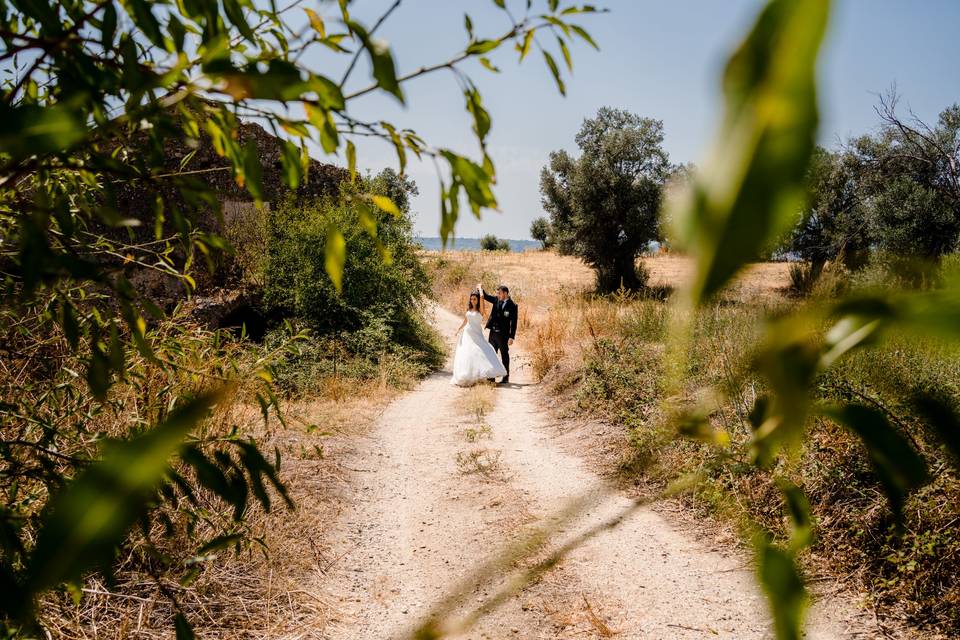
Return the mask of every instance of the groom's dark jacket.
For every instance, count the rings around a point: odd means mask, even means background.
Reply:
[[[518,305],[509,298],[501,304],[500,300],[495,296],[484,292],[484,298],[493,306],[487,321],[486,328],[497,332],[510,339],[514,339],[516,332],[518,321]]]

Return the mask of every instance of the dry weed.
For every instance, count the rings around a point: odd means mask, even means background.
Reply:
[[[485,448],[475,448],[465,452],[458,452],[456,461],[458,468],[462,474],[467,475],[474,474],[478,474],[488,478],[493,476],[502,470],[501,456],[501,452]]]
[[[469,427],[464,430],[464,436],[467,441],[471,443],[474,443],[481,439],[490,439],[492,436],[492,430],[489,424],[482,423],[475,427]]]

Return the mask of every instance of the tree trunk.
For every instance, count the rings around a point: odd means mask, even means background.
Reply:
[[[613,255],[609,260],[595,265],[597,280],[597,288],[599,293],[610,293],[622,288],[633,291],[641,289],[645,284],[639,276],[636,266],[636,257],[632,252]]]

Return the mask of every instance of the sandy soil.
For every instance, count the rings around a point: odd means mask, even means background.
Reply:
[[[321,638],[405,638],[444,597],[466,584],[462,598],[450,606],[446,619],[454,619],[484,605],[505,583],[504,573],[468,580],[482,562],[545,521],[556,529],[547,552],[631,508],[633,502],[607,484],[578,457],[557,444],[528,373],[519,336],[510,385],[492,390],[494,406],[482,420],[491,427],[479,437],[467,431],[481,424],[463,409],[467,390],[450,386],[448,370],[433,374],[414,391],[394,401],[378,420],[364,443],[353,452],[353,493],[332,533],[334,565],[326,576],[326,600],[332,607],[331,619]],[[756,587],[749,557],[731,545],[699,535],[666,514],[645,508],[634,510],[619,526],[601,531],[457,638],[630,638],[663,639],[724,638],[749,639],[772,638],[766,606]],[[880,638],[881,632],[846,598],[836,595],[819,599],[811,612],[808,638]],[[575,519],[560,522],[554,516],[573,499],[586,496],[588,507]],[[460,319],[438,308],[434,310],[436,326],[449,337]],[[529,567],[533,560],[521,559],[509,564],[515,569]]]

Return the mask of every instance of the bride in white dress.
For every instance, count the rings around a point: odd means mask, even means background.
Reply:
[[[462,386],[470,386],[479,381],[506,375],[506,371],[496,352],[483,335],[482,297],[475,292],[470,294],[468,308],[463,321],[457,331],[459,337],[454,358],[451,384]]]

